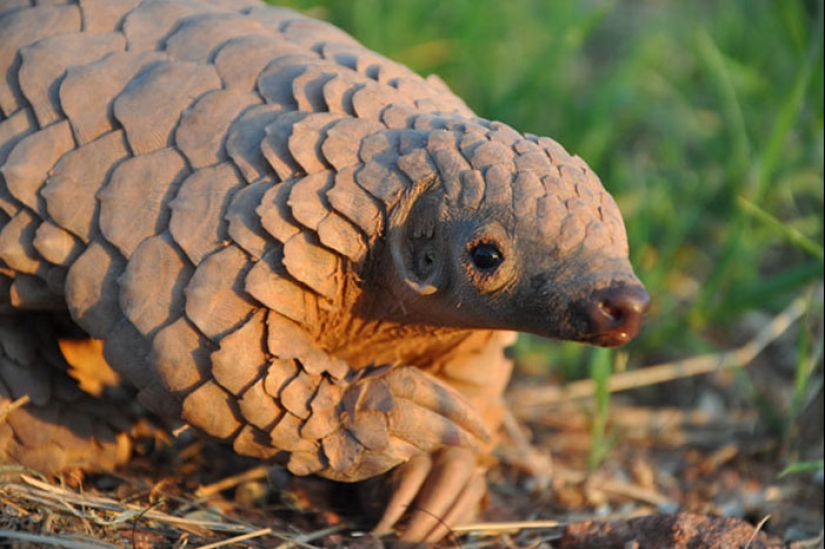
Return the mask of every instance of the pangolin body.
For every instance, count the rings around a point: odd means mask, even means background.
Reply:
[[[501,393],[511,370],[502,350],[513,341],[509,329],[612,346],[634,336],[648,299],[628,264],[625,232],[616,205],[586,165],[549,138],[521,134],[504,124],[480,119],[436,77],[425,78],[365,48],[338,28],[291,11],[246,0],[83,0],[62,3],[3,0],[0,11],[0,406],[27,395],[30,403],[0,418],[0,462],[21,462],[51,473],[70,466],[111,467],[123,459],[125,421],[107,405],[78,389],[54,340],[70,334],[102,341],[103,356],[145,406],[160,415],[181,420],[253,457],[284,460],[292,472],[354,482],[437,454],[428,467],[436,472],[440,463],[484,453],[499,419]],[[449,510],[454,494],[436,504],[454,523],[470,513]],[[409,539],[436,539],[440,530],[430,525]],[[408,504],[425,479],[401,499]]]

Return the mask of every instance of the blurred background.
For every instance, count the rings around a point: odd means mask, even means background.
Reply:
[[[424,74],[437,73],[482,117],[503,121],[522,131],[551,136],[589,163],[618,202],[627,223],[633,264],[655,300],[643,333],[634,343],[610,357],[615,366],[633,368],[726,349],[742,344],[795,298],[804,297],[808,309],[806,320],[793,330],[781,353],[768,356],[767,367],[782,370],[789,387],[782,399],[770,394],[772,376],[759,381],[745,375],[734,380],[739,394],[757,404],[777,429],[785,429],[815,392],[821,391],[823,239],[823,1],[730,0],[685,2],[674,0],[511,0],[293,0],[280,2],[341,26],[369,47]],[[587,377],[600,353],[583,346],[522,337],[514,352],[520,372],[552,381]],[[689,404],[699,396],[682,385],[668,397]],[[814,411],[821,426],[822,400]]]

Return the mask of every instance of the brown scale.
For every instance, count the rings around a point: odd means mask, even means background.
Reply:
[[[258,34],[265,35],[267,30],[264,26],[257,22],[240,14],[228,14],[220,12],[215,12],[188,18],[165,40],[165,49],[169,57],[175,60],[202,63],[211,62],[217,50],[226,42],[233,38],[254,36]]]
[[[96,196],[108,181],[114,167],[130,156],[123,131],[113,131],[95,140],[79,146],[62,157],[41,189],[40,194],[45,200],[47,213],[58,225],[71,232],[86,244],[99,233],[99,202]]]
[[[136,75],[115,100],[112,108],[116,119],[123,126],[129,145],[134,155],[141,155],[160,150],[173,144],[172,136],[182,112],[197,98],[208,91],[221,88],[221,83],[213,66],[173,61],[160,61],[147,66]],[[153,116],[144,116],[146,112],[151,112]]]
[[[62,157],[72,150],[75,146],[69,123],[64,120],[27,136],[13,147],[0,171],[5,180],[6,189],[16,200],[42,216],[45,215],[43,200],[37,193],[49,173]],[[37,158],[38,162],[32,162],[31,158]]]
[[[243,182],[238,172],[231,163],[226,162],[217,165],[197,170],[182,181],[174,198],[166,203],[171,212],[168,224],[168,229],[174,241],[184,252],[192,263],[197,266],[210,254],[225,246],[228,240],[227,223],[223,216],[234,193],[243,187]]]
[[[202,263],[198,264],[192,277],[186,287],[186,315],[199,330],[210,339],[217,342],[240,327],[257,308],[258,304],[251,300],[244,290],[244,284],[247,273],[252,265],[247,255],[236,246],[227,246],[207,257]],[[227,273],[236,273],[228,277]]]
[[[107,241],[115,245],[126,258],[131,257],[143,240],[160,233],[167,224],[170,216],[168,205],[181,183],[190,173],[184,158],[174,149],[164,148],[149,154],[133,157],[117,165],[111,175],[108,184],[96,195],[100,203],[99,227],[100,231]]]
[[[255,94],[244,92],[236,88],[211,91],[205,94],[181,114],[180,122],[175,131],[174,143],[186,158],[190,166],[194,169],[207,167],[228,160],[225,144],[227,131],[231,123],[247,108],[261,103],[260,97]]]

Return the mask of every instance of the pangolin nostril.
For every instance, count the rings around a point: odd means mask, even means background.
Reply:
[[[616,308],[611,302],[601,301],[598,305],[603,314],[608,318],[614,322],[620,322],[624,315],[623,311],[619,308]]]

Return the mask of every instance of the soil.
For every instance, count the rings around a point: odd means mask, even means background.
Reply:
[[[589,521],[570,525],[566,528],[563,536],[558,545],[558,549],[585,549],[598,547],[604,549],[625,549],[632,547],[655,549],[661,548],[676,549],[732,549],[736,548],[763,549],[779,549],[783,547],[781,543],[769,540],[766,535],[745,522],[736,519],[706,516],[687,513],[646,516],[613,523],[604,523]]]

